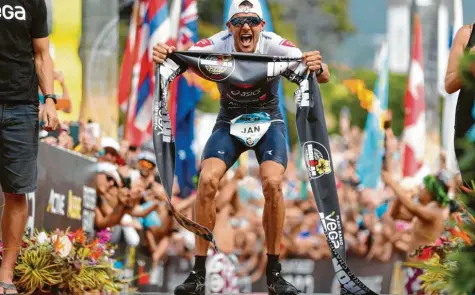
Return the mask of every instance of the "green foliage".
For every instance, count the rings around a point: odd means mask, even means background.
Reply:
[[[224,0],[199,0],[198,3],[199,21],[210,24],[221,27],[223,22]],[[215,31],[213,34],[217,33],[219,31]],[[199,30],[200,28],[200,32],[202,28],[200,25]],[[207,35],[208,38],[211,35]]]
[[[351,33],[356,31],[356,29],[352,23],[349,14],[349,8],[348,10],[349,5],[348,0],[323,0],[320,5],[323,11],[332,16],[335,22],[334,28],[334,32],[340,34],[344,34]]]
[[[329,109],[334,119],[338,118],[340,110],[345,106],[350,109],[351,117],[351,124],[364,128],[367,116],[367,111],[360,106],[360,102],[357,97],[348,91],[346,92],[342,89],[346,87],[341,83],[346,79],[359,79],[364,81],[367,89],[373,90],[378,75],[373,71],[365,69],[349,70],[338,71],[337,69],[331,68],[332,77],[331,82],[326,85],[322,85],[322,90],[325,102],[329,102]],[[393,129],[396,135],[400,135],[404,128],[404,116],[405,118],[404,102],[407,80],[407,75],[393,74],[389,74],[389,97],[388,108],[393,112]],[[332,132],[338,130],[336,125]]]
[[[197,109],[203,112],[208,113],[218,113],[220,108],[220,104],[219,100],[214,100],[208,93],[204,92],[203,91],[202,97],[200,101],[197,105]]]

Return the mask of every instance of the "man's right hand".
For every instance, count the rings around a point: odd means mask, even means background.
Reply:
[[[176,48],[163,43],[158,43],[153,49],[153,61],[156,63],[161,64],[166,60],[167,56],[177,50],[176,49]]]

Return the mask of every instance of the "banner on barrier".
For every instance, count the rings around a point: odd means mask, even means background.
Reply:
[[[44,143],[40,143],[39,149],[38,166],[38,188],[36,192],[27,194],[29,208],[29,212],[27,224],[27,231],[30,235],[35,228],[41,230],[51,231],[58,228],[64,230],[68,228],[75,229],[82,227],[87,232],[91,234],[94,233],[94,212],[96,205],[96,191],[91,186],[91,182],[95,169],[95,162],[72,152],[48,145]],[[3,204],[3,193],[0,193],[0,200]]]

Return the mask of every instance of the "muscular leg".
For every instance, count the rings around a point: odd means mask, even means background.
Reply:
[[[217,158],[210,158],[203,161],[197,192],[197,197],[195,205],[195,221],[213,231],[216,221],[216,208],[215,199],[220,179],[223,177],[227,170],[225,162]],[[209,246],[209,242],[199,237],[196,237],[196,255],[201,256],[206,256]]]
[[[3,211],[1,228],[2,232],[3,248],[4,246],[2,262],[0,270],[0,282],[12,283],[13,276],[13,272],[17,259],[17,257],[24,233],[28,215],[28,203],[25,194],[20,194],[4,193],[5,197],[5,206]]]
[[[265,200],[263,219],[263,226],[264,226],[266,242],[268,254],[275,255],[279,255],[285,216],[285,209],[282,191],[282,185],[285,168],[279,163],[272,161],[265,161],[260,166],[260,175],[262,180],[263,192]]]

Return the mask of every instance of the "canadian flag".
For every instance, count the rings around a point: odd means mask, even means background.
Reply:
[[[420,20],[417,14],[414,17],[412,58],[411,61],[410,70],[405,98],[405,120],[403,162],[403,177],[415,176],[423,165],[425,146],[425,102],[424,81],[423,58],[422,31]]]

